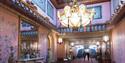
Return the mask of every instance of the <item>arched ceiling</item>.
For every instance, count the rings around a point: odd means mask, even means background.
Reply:
[[[87,42],[91,40],[98,40],[98,41],[102,40],[102,38],[105,34],[105,32],[103,31],[99,31],[101,32],[80,32],[82,33],[78,32],[79,33],[75,32],[71,33],[66,33],[63,35],[62,36],[63,39],[71,42],[82,41]]]

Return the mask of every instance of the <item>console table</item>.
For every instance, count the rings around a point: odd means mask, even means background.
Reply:
[[[19,63],[43,63],[44,57],[40,57],[38,58],[25,59],[20,59],[16,62]]]

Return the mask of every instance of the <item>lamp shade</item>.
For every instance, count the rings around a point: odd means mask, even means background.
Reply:
[[[106,43],[109,39],[109,36],[108,35],[105,35],[104,34],[103,39]]]
[[[61,37],[58,38],[58,42],[60,45],[63,41]]]

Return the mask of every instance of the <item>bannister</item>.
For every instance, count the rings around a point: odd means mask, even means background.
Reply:
[[[68,28],[64,27],[58,28],[58,31],[61,32],[91,32],[102,31],[106,30],[107,24],[95,24],[97,25],[93,25],[79,28],[77,30],[71,29],[73,28]]]

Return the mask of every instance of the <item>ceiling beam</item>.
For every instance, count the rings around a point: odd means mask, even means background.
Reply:
[[[90,1],[86,0],[84,1],[82,0],[78,1],[80,2],[87,5],[99,3],[106,2],[111,1],[109,0],[88,0]],[[57,0],[51,0],[51,1],[57,9],[65,8],[63,7],[68,4],[65,3],[59,4],[58,5]]]

